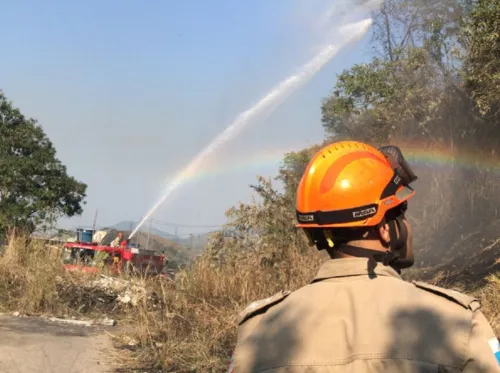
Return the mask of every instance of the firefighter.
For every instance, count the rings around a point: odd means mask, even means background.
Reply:
[[[123,233],[122,232],[118,232],[117,237],[111,242],[110,246],[113,247],[120,247],[122,244],[123,237]]]
[[[238,373],[277,372],[348,372],[353,373],[376,372],[500,372],[498,340],[481,310],[477,299],[457,292],[419,282],[405,282],[400,276],[401,270],[413,266],[412,229],[405,215],[408,202],[415,194],[410,184],[417,179],[398,147],[390,146],[376,149],[364,143],[343,141],[326,146],[315,155],[307,167],[298,187],[296,203],[298,227],[304,231],[312,246],[327,251],[331,259],[322,264],[311,283],[293,292],[282,291],[268,298],[254,302],[241,312],[238,322],[238,337],[229,371]]]

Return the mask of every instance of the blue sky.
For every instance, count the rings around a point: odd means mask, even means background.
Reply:
[[[243,110],[247,109],[280,81],[294,72],[317,53],[325,41],[325,25],[332,28],[342,10],[350,9],[347,1],[305,0],[221,0],[77,1],[17,1],[2,3],[2,42],[3,52],[0,61],[0,89],[27,115],[37,119],[57,148],[59,157],[71,175],[88,184],[88,195],[84,213],[81,217],[61,220],[60,225],[67,228],[92,225],[95,208],[99,208],[98,225],[109,225],[124,220],[139,220],[160,196],[167,177],[171,177],[184,166]],[[218,225],[225,221],[224,211],[241,201],[249,201],[252,195],[249,185],[255,181],[255,175],[274,176],[279,165],[279,157],[258,157],[269,152],[296,150],[320,141],[324,135],[320,120],[320,102],[333,88],[336,75],[353,64],[367,61],[371,56],[368,33],[356,46],[345,49],[306,85],[292,95],[270,115],[252,124],[231,143],[219,150],[212,167],[219,169],[218,173],[208,172],[179,189],[155,215],[155,219],[183,224]],[[329,22],[322,26],[321,21],[332,6],[338,8]],[[179,233],[199,232],[191,228]]]

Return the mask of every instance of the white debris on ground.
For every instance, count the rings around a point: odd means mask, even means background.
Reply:
[[[109,295],[113,295],[116,296],[117,301],[126,304],[130,304],[135,307],[146,295],[146,289],[132,280],[127,280],[106,276],[101,274],[100,279],[92,281],[88,285],[88,287],[100,289]]]
[[[114,326],[117,324],[116,320],[105,317],[92,320],[86,319],[77,319],[73,318],[69,319],[50,317],[47,319],[52,322],[75,325],[84,326],[88,327],[97,325],[108,326]]]
[[[78,319],[74,317],[69,318],[66,314],[63,318],[53,317],[48,315],[32,316],[21,314],[18,310],[12,313],[12,317],[27,318],[31,319],[40,317],[38,318],[44,319],[48,321],[58,323],[75,325],[88,327],[95,326],[115,326],[118,322],[114,319],[109,318],[106,316],[102,316],[95,319]],[[4,314],[0,312],[0,317],[4,316]]]
[[[90,280],[80,283],[76,288],[74,284],[68,283],[60,277],[57,279],[62,288],[70,291],[78,290],[78,294],[87,294],[96,300],[102,303],[115,302],[115,301],[119,304],[136,306],[146,297],[147,292],[144,286],[142,286],[139,279],[133,279],[127,280],[108,276],[101,274],[98,279]]]

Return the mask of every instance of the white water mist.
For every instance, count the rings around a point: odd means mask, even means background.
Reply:
[[[210,143],[182,170],[178,173],[172,181],[166,187],[162,196],[146,214],[130,236],[131,239],[142,226],[155,212],[172,194],[178,188],[187,181],[189,177],[199,169],[206,157],[236,136],[254,117],[268,109],[274,109],[289,95],[312,78],[315,74],[335,56],[341,48],[356,42],[364,36],[367,32],[372,23],[372,19],[366,19],[362,21],[346,25],[338,30],[340,42],[336,45],[329,45],[325,47],[314,57],[307,63],[301,67],[297,73],[289,77],[283,81],[274,88],[253,106],[239,115],[234,122],[221,133]]]

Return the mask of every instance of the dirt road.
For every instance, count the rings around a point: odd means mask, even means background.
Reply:
[[[112,346],[109,336],[104,333],[104,328],[92,327],[54,323],[39,318],[4,316],[0,316],[0,373],[98,373],[111,372],[107,360],[106,353]]]

